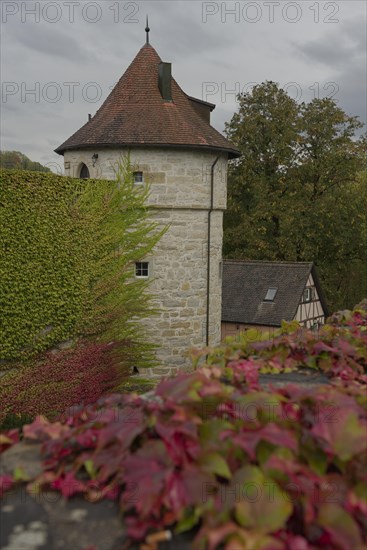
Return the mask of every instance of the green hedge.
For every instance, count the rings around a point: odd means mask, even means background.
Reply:
[[[134,280],[129,283],[132,263],[151,250],[159,237],[153,224],[148,223],[144,206],[148,190],[133,187],[130,162],[121,162],[118,181],[81,180],[50,174],[2,169],[0,177],[0,194],[1,213],[0,242],[2,252],[1,271],[1,299],[2,331],[0,353],[2,360],[16,360],[34,355],[64,341],[80,336],[113,331],[114,339],[129,341],[139,340],[138,323],[128,323],[132,317],[146,316],[148,308],[148,297],[142,298],[147,283]]]
[[[18,358],[23,351],[40,351],[49,345],[68,339],[72,336],[76,321],[81,312],[81,282],[83,278],[83,228],[77,225],[72,216],[72,206],[75,199],[76,182],[70,178],[49,174],[4,170],[1,174],[1,224],[0,235],[3,258],[1,265],[2,293],[1,307],[4,324],[1,345],[1,356],[5,359]]]

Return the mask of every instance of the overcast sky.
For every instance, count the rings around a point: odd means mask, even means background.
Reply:
[[[1,1],[2,46],[1,53],[2,86],[1,107],[1,150],[20,150],[32,159],[49,165],[55,170],[63,165],[63,159],[52,151],[87,121],[88,113],[94,114],[145,41],[145,15],[149,13],[150,40],[163,61],[172,62],[172,74],[186,93],[217,104],[212,116],[212,124],[221,131],[236,109],[235,93],[267,80],[276,81],[299,101],[308,101],[315,97],[334,97],[348,114],[357,115],[366,122],[366,3],[362,0],[288,2],[284,0],[274,1],[210,2],[192,1],[126,1],[106,0],[94,2],[85,0],[31,1]]]

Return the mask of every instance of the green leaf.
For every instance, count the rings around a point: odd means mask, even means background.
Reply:
[[[307,446],[302,448],[301,454],[305,456],[310,467],[313,471],[321,476],[325,474],[328,464],[328,459],[326,454],[319,447],[313,446]]]
[[[84,466],[91,479],[95,479],[97,472],[94,466],[93,460],[89,459],[85,461],[84,462]]]
[[[234,429],[233,424],[223,419],[214,418],[207,421],[202,424],[199,429],[199,433],[200,441],[203,446],[210,442],[210,441],[217,442],[219,441],[220,434],[225,430]]]
[[[352,549],[362,548],[362,541],[360,535],[358,526],[352,517],[341,507],[338,504],[323,504],[320,508],[318,518],[318,523],[328,531],[332,536],[334,540],[334,544],[347,549]]]
[[[13,477],[15,481],[26,481],[30,480],[30,478],[24,471],[22,467],[18,467],[14,469],[13,473]]]
[[[265,533],[270,533],[279,529],[284,528],[286,522],[292,512],[293,508],[292,504],[273,479],[265,476],[260,469],[254,466],[246,466],[236,473],[232,483],[240,482],[240,501],[235,506],[235,518],[242,527],[256,530]]]
[[[210,452],[212,453],[207,453],[202,456],[200,460],[200,463],[204,471],[218,475],[227,479],[230,479],[232,474],[226,461],[220,454],[215,452]]]
[[[340,460],[344,461],[348,460],[357,454],[367,450],[366,425],[365,421],[360,420],[357,412],[342,409],[338,409],[336,418],[325,418],[321,417],[319,421],[312,429],[312,433],[323,438],[330,446]]]
[[[180,519],[175,528],[175,533],[180,533],[191,530],[198,522],[201,516],[201,510],[199,506],[197,508],[186,510],[184,516]]]

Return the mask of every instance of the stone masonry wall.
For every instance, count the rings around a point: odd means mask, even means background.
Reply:
[[[145,258],[150,263],[151,291],[155,297],[154,304],[161,311],[158,315],[143,321],[146,326],[148,338],[160,345],[157,355],[160,366],[149,373],[153,376],[168,375],[188,366],[187,350],[192,347],[204,347],[206,343],[208,216],[210,206],[211,166],[218,155],[210,152],[138,148],[130,151],[131,160],[144,175],[144,180],[152,185],[148,203],[151,207],[151,217],[162,226],[169,225],[169,229],[158,244],[150,257]],[[223,211],[226,206],[227,157],[222,153],[215,167],[214,188],[214,210],[211,215],[211,253],[209,345],[217,345],[221,340],[221,301],[222,227]],[[65,152],[66,175],[78,177],[81,163],[87,164],[92,178],[113,178],[115,166],[120,156],[126,154],[127,150],[116,149],[92,150]],[[99,156],[96,166],[92,166],[91,156],[96,152]]]

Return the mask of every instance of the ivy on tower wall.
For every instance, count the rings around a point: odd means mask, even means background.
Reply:
[[[138,320],[153,312],[149,305],[149,295],[146,291],[147,283],[132,277],[134,263],[150,252],[162,234],[146,217],[145,203],[149,192],[149,188],[133,186],[132,169],[129,158],[122,158],[114,180],[81,180],[50,174],[9,170],[2,170],[0,176],[1,212],[0,243],[2,252],[1,271],[2,289],[1,293],[2,331],[0,351],[3,367],[12,366],[12,361],[30,357],[68,340],[86,337],[104,341],[121,341],[129,350],[131,359],[138,365],[147,361],[152,347],[144,340]]]

